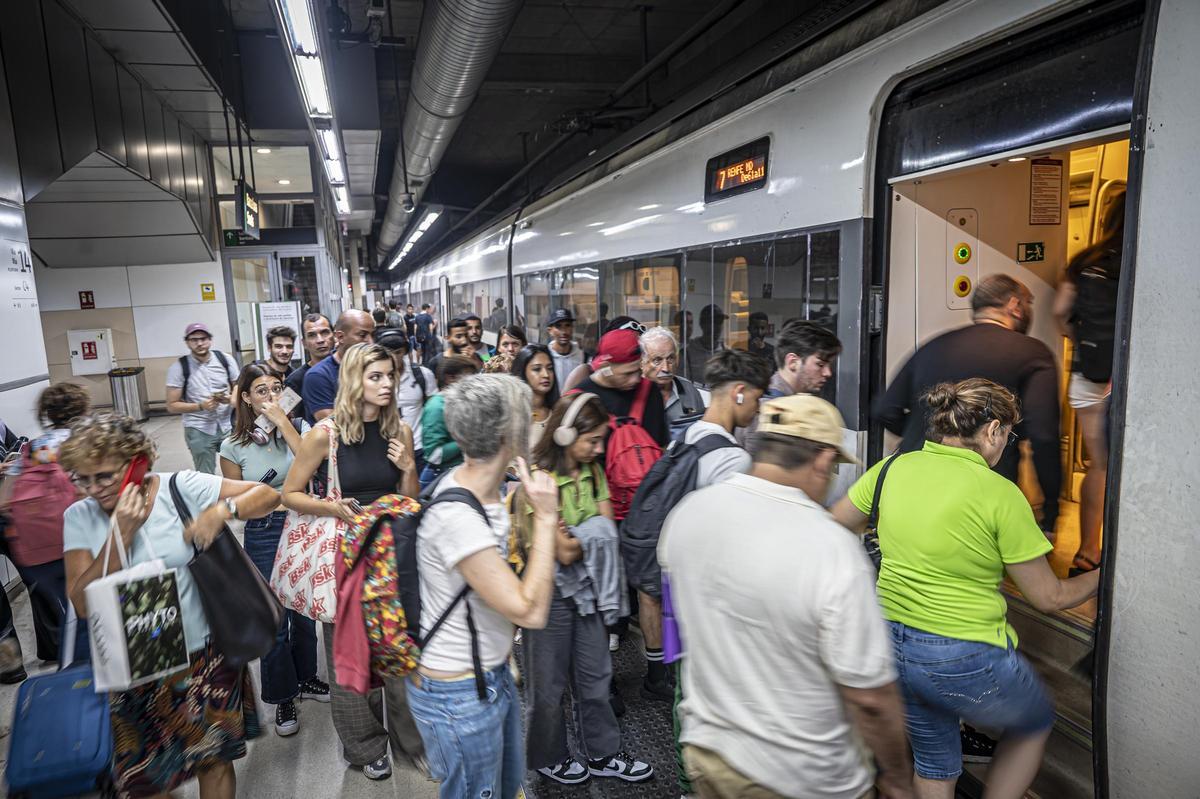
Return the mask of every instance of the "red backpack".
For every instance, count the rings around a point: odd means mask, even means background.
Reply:
[[[663,454],[662,448],[650,435],[643,426],[644,415],[649,395],[653,387],[651,381],[643,378],[638,388],[636,397],[628,416],[610,418],[611,433],[607,443],[606,472],[615,517],[618,522],[625,518],[638,488],[652,467]]]
[[[10,521],[6,535],[13,560],[21,566],[32,566],[63,559],[63,517],[67,508],[79,499],[78,493],[66,472],[56,463],[34,463],[27,452],[23,457],[21,474],[16,478],[7,510]]]

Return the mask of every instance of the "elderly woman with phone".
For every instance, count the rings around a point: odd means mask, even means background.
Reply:
[[[396,401],[394,361],[388,349],[376,344],[358,344],[349,348],[342,357],[333,414],[306,433],[283,485],[283,502],[288,508],[304,514],[338,517],[348,522],[381,497],[396,493],[415,498],[419,492],[411,429],[402,420]],[[325,625],[324,640],[331,687],[333,724],[341,740],[345,759],[375,781],[391,775],[388,747],[389,736],[395,752],[404,751],[419,770],[427,773],[421,738],[410,715],[402,681],[384,679],[385,704],[377,691],[365,697],[337,685],[332,648],[333,625]],[[336,502],[312,497],[306,489],[323,461],[330,456],[330,427],[336,442],[336,475],[343,499]],[[383,705],[386,704],[387,726],[383,723]]]
[[[262,365],[252,364],[243,368],[238,380],[233,428],[219,448],[219,464],[223,477],[235,480],[250,479],[280,490],[301,443],[301,435],[279,403],[285,389],[281,379]],[[296,702],[301,699],[330,702],[329,686],[317,677],[316,622],[292,610],[286,610],[274,648],[261,659],[261,686],[263,702],[275,706],[275,729],[279,736],[289,736],[300,730]],[[244,529],[244,548],[265,579],[269,581],[287,513],[281,506],[260,518],[247,519]],[[259,420],[271,431],[265,432]]]
[[[132,565],[158,557],[175,570],[190,665],[186,670],[110,695],[114,743],[113,778],[119,795],[135,797],[165,794],[196,777],[202,799],[231,799],[236,794],[233,761],[246,755],[246,741],[259,735],[259,726],[252,681],[246,668],[231,668],[209,642],[209,627],[198,593],[186,567],[197,548],[206,549],[231,519],[261,517],[279,505],[279,493],[269,486],[190,471],[179,472],[175,481],[188,507],[203,509],[185,529],[167,488],[171,474],[146,473],[156,457],[154,444],[133,419],[107,412],[78,420],[59,451],[60,462],[86,497],[68,508],[64,516],[64,546],[68,594],[80,618],[87,618],[85,590],[90,583],[122,568],[117,547],[110,547],[107,565],[100,556],[110,532],[121,537]]]

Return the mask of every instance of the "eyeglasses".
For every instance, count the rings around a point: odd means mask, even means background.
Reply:
[[[73,484],[82,490],[86,491],[93,488],[97,490],[103,490],[113,485],[122,473],[121,471],[115,471],[113,472],[105,472],[92,475],[87,475],[73,474],[70,478]]]
[[[277,396],[282,394],[285,389],[283,385],[279,384],[280,385],[268,386],[260,386],[254,389],[252,393],[256,397],[262,399],[273,395]]]
[[[1015,431],[1011,430],[1009,431],[1008,436],[1007,446],[1012,446],[1016,445],[1019,440],[1019,436]]]

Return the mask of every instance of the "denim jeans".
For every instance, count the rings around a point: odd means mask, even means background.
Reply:
[[[210,434],[198,429],[184,426],[183,430],[186,444],[192,457],[195,470],[207,474],[219,473],[216,468],[216,459],[222,442],[225,436],[221,434]]]
[[[288,609],[284,614],[274,647],[261,661],[262,700],[269,704],[277,704],[297,698],[300,692],[300,685],[317,675],[317,663],[315,621]],[[269,580],[287,511],[277,511],[267,516],[246,522],[244,532],[244,548],[265,579]]]
[[[889,620],[896,663],[906,707],[906,721],[917,775],[929,780],[950,780],[961,774],[962,757],[959,720],[989,730],[1002,730],[1004,735],[1020,736],[1041,732],[1054,725],[1054,707],[1033,667],[1009,643],[1007,647],[944,637]]]
[[[513,799],[523,787],[524,762],[520,700],[505,662],[485,673],[487,695],[485,700],[479,699],[474,678],[447,681],[425,678],[409,679],[407,686],[410,710],[422,737],[433,778],[441,782],[439,796],[443,799],[462,799],[466,797],[485,799]]]

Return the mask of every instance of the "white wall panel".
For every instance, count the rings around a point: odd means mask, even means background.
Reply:
[[[176,264],[149,266],[129,266],[129,281],[133,306],[197,303],[202,303],[201,283],[213,283],[216,291],[216,300],[208,304],[225,309],[224,281],[222,267],[219,262]]]
[[[122,266],[98,267],[83,269],[50,269],[35,261],[34,274],[38,292],[40,308],[43,312],[80,310],[79,291],[92,291],[96,308],[114,308],[131,306],[131,301],[126,268]]]
[[[231,352],[231,340],[227,308],[223,302],[160,306],[134,306],[134,318],[139,353],[142,359],[183,355],[188,351],[183,339],[185,327],[194,322],[203,322],[208,326],[214,337],[214,347],[227,353]]]

